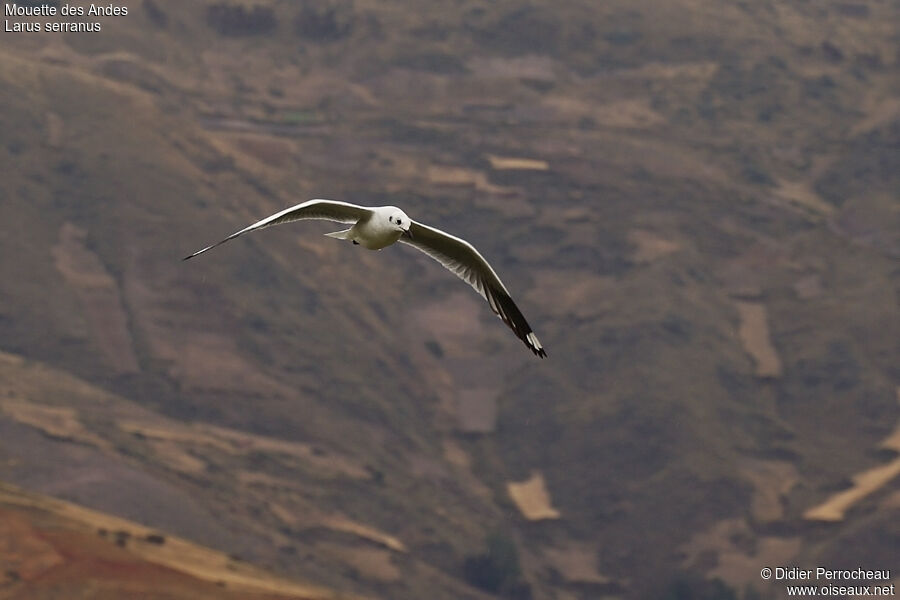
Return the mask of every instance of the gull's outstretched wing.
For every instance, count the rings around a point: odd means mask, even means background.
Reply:
[[[343,202],[323,199],[313,199],[281,211],[257,222],[239,231],[216,243],[202,249],[182,259],[188,260],[232,239],[249,232],[278,224],[301,220],[321,219],[344,223],[355,223],[359,221],[368,219],[372,214],[372,210],[365,207]]]
[[[490,265],[472,245],[466,241],[412,220],[409,237],[403,236],[399,241],[415,247],[437,261],[468,283],[486,299],[494,313],[506,323],[512,330],[534,353],[542,358],[546,356],[546,352],[504,285]]]

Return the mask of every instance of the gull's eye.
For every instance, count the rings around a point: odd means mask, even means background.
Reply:
[[[389,222],[393,222],[393,217],[391,216],[389,216]]]

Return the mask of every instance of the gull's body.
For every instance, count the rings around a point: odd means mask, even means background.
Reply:
[[[405,214],[395,207],[377,207],[381,209],[387,209],[391,214],[387,215],[388,221],[378,210],[374,210],[370,218],[362,218],[353,225],[349,230],[327,234],[340,239],[348,239],[370,250],[379,250],[395,243],[404,235],[404,230],[400,228],[403,224],[407,226],[412,222],[408,218],[404,218]],[[394,226],[392,213],[398,213],[401,225]]]
[[[543,358],[547,354],[494,270],[474,247],[464,240],[412,220],[400,209],[392,206],[366,207],[332,200],[316,199],[288,208],[236,232],[223,240],[187,256],[185,261],[245,233],[274,225],[298,220],[321,219],[351,224],[350,228],[325,235],[339,239],[349,240],[368,249],[379,250],[398,241],[415,247],[439,262],[469,284],[487,300],[491,308],[534,353]]]

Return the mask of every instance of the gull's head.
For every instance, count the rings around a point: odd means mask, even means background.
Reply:
[[[402,235],[411,236],[410,232],[411,220],[402,210],[391,206],[388,215],[388,222],[394,229],[400,231]]]

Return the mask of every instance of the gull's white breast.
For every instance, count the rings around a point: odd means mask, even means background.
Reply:
[[[360,221],[351,228],[350,237],[361,245],[368,249],[377,250],[384,248],[396,242],[402,234],[394,225],[389,222],[388,217],[393,207],[379,207],[373,210],[374,214],[369,219]]]

